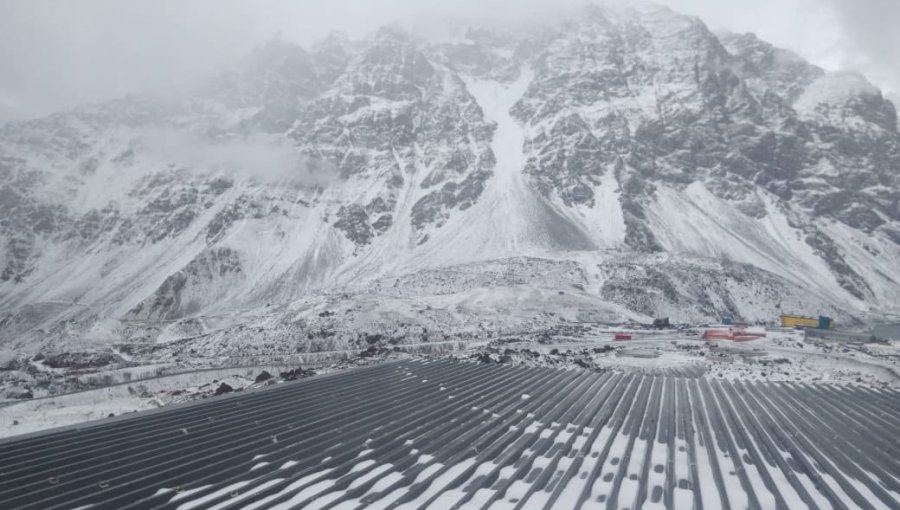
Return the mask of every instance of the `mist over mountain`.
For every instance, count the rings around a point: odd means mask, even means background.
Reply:
[[[279,38],[250,54],[188,99],[173,101],[133,96],[0,127],[0,347],[22,353],[128,344],[151,350],[163,345],[178,356],[363,347],[366,334],[381,333],[401,343],[474,337],[580,321],[645,321],[660,315],[679,321],[707,321],[727,315],[770,321],[780,312],[825,313],[849,323],[900,309],[900,136],[895,105],[861,75],[825,71],[750,34],[713,34],[701,20],[660,7],[620,8],[586,7],[536,29],[461,27],[439,42],[390,25],[359,41],[336,33],[307,48]]]

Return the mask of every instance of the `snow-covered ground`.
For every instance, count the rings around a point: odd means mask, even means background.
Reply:
[[[237,391],[265,385],[267,382],[255,383],[256,377],[264,371],[275,377],[269,381],[276,381],[281,370],[289,371],[289,367],[255,367],[236,369],[207,370],[156,378],[92,390],[10,403],[0,408],[0,437],[23,434],[51,428],[81,423],[203,398],[212,397],[223,384]]]
[[[356,360],[323,365],[323,372],[359,363],[369,363],[392,357],[444,357],[484,363],[552,367],[570,370],[608,371],[749,381],[849,384],[877,388],[900,388],[900,342],[876,343],[863,345],[805,341],[801,331],[771,329],[765,338],[739,344],[726,341],[709,343],[701,339],[699,330],[669,330],[659,331],[562,322],[555,330],[512,334],[478,341],[412,344],[404,346],[405,353],[373,346],[370,351],[338,353]],[[277,366],[234,369],[207,370],[156,378],[48,398],[20,401],[0,408],[0,437],[19,434],[144,410],[212,395],[223,381],[236,390],[253,387],[255,378],[264,368],[275,376],[290,366]],[[631,333],[633,340],[614,341],[615,332]],[[128,369],[141,374],[141,367]],[[143,372],[152,373],[146,366]]]
[[[488,363],[569,368],[687,375],[738,380],[816,383],[855,384],[879,388],[900,388],[900,342],[864,344],[850,344],[806,341],[801,331],[775,329],[768,331],[766,337],[743,343],[724,341],[706,342],[699,334],[700,330],[670,331],[623,330],[598,327],[580,337],[526,340],[515,338],[495,341],[473,353],[459,356]],[[628,341],[614,341],[614,333],[623,331],[631,332],[633,339]]]

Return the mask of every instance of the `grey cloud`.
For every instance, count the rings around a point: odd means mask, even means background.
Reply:
[[[177,96],[195,88],[252,49],[280,33],[284,38],[307,45],[337,29],[357,38],[395,21],[412,28],[442,24],[468,17],[507,20],[539,16],[559,7],[559,3],[575,5],[585,0],[559,0],[554,3],[543,0],[461,0],[452,4],[441,0],[336,0],[330,1],[242,0],[89,0],[67,1],[43,0],[1,0],[0,5],[0,121],[41,116],[89,102],[97,102],[132,93]]]
[[[199,174],[215,174],[231,176],[241,180],[262,183],[291,183],[308,187],[324,186],[336,178],[339,172],[333,165],[318,159],[313,159],[299,154],[284,139],[261,135],[249,136],[238,139],[214,140],[179,130],[149,129],[142,133],[142,149],[148,156],[168,164],[174,164]]]
[[[100,101],[135,92],[177,97],[198,86],[217,72],[278,33],[285,38],[307,46],[336,28],[358,38],[392,21],[431,35],[455,24],[475,21],[488,24],[517,23],[542,20],[589,0],[297,0],[89,0],[67,1],[41,0],[1,0],[0,5],[0,121],[39,116],[85,103]],[[857,67],[881,86],[900,92],[900,68],[895,66],[900,35],[891,25],[900,19],[900,2],[891,0],[663,0],[657,2],[703,18],[713,28],[757,32],[762,38],[791,49],[825,67]],[[592,0],[601,4],[637,3],[631,0]]]
[[[836,12],[843,33],[844,49],[844,67],[863,71],[873,82],[887,88],[896,95],[900,93],[900,28],[900,3],[896,0],[828,0]]]

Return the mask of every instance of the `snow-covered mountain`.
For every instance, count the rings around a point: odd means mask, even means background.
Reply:
[[[700,20],[657,7],[616,10],[590,7],[536,30],[461,29],[453,39],[434,43],[389,26],[358,42],[336,34],[307,50],[279,39],[257,50],[190,100],[176,103],[131,97],[0,127],[0,345],[21,351],[105,342],[136,343],[200,337],[211,353],[232,341],[244,346],[283,341],[300,351],[327,337],[317,348],[350,347],[367,329],[431,340],[450,331],[512,330],[564,320],[639,320],[661,314],[684,320],[708,320],[726,314],[771,321],[779,311],[828,313],[848,322],[869,313],[900,312],[900,136],[895,106],[861,75],[828,73],[749,34],[713,34]]]

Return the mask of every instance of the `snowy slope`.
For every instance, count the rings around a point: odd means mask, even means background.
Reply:
[[[650,225],[665,250],[672,253],[683,253],[753,265],[778,276],[793,284],[808,287],[810,291],[839,303],[849,302],[828,266],[803,239],[803,232],[791,226],[783,213],[779,211],[772,198],[761,192],[761,199],[765,208],[765,216],[758,219],[748,217],[728,203],[714,196],[700,183],[693,183],[680,193],[668,188],[658,188],[656,195],[658,199],[649,209]]]
[[[726,313],[769,321],[780,311],[829,313],[850,323],[867,314],[898,313],[900,300],[900,139],[895,108],[875,86],[856,74],[829,74],[750,35],[712,34],[701,21],[663,8],[606,9],[590,7],[537,31],[469,29],[450,41],[429,44],[392,26],[358,42],[334,36],[307,50],[279,40],[259,50],[191,99],[173,103],[127,98],[0,128],[0,343],[11,349],[65,349],[202,336],[204,351],[234,339],[234,349],[260,341],[306,349],[315,344],[354,348],[367,323],[374,329],[441,328],[471,336],[495,328],[555,327],[561,314],[575,321],[596,309],[606,320],[645,320],[656,315],[711,321]],[[364,320],[327,319],[335,340],[323,340],[319,317],[297,315],[336,298],[372,311]],[[541,273],[573,263],[578,279],[544,280]],[[462,273],[471,274],[470,285],[444,295],[440,290]],[[430,284],[404,288],[421,277]],[[404,292],[383,286],[390,280]]]

